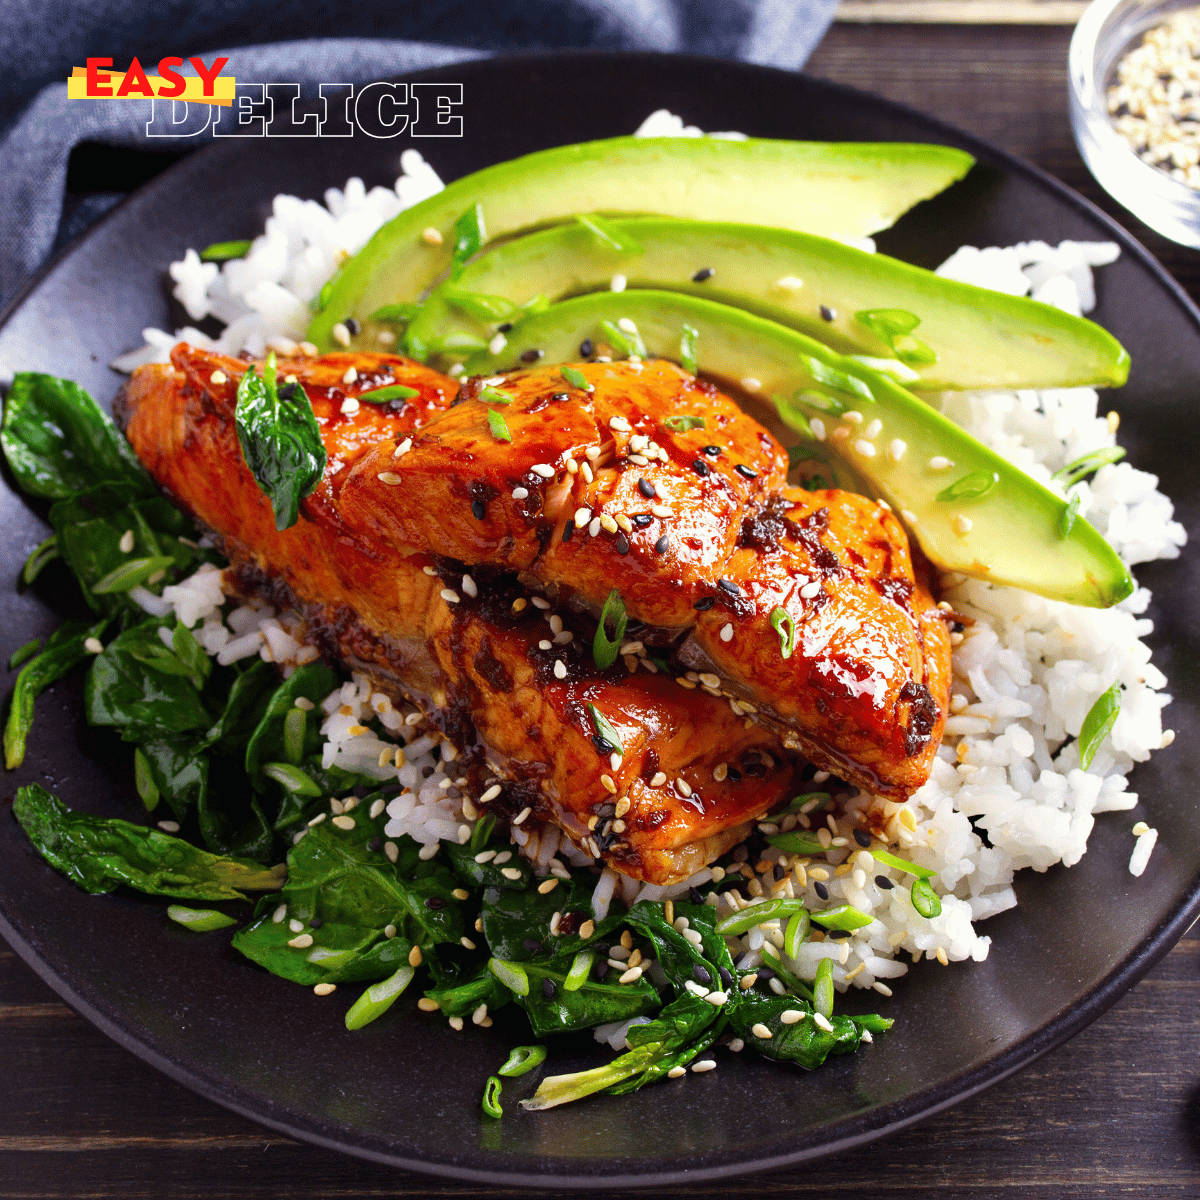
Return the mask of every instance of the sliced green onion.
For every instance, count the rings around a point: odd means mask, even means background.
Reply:
[[[493,386],[485,386],[478,392],[478,399],[484,402],[510,406],[515,400],[514,396]]]
[[[1067,505],[1060,518],[1059,533],[1060,538],[1066,538],[1070,533],[1078,516],[1081,503],[1081,496],[1079,492],[1073,492],[1069,497]]]
[[[370,319],[381,322],[400,324],[406,324],[412,320],[421,309],[421,305],[414,303],[395,303],[382,306],[370,314]],[[321,308],[325,307],[328,298],[323,287],[322,292]],[[333,285],[327,284],[331,291]]]
[[[798,795],[792,799],[785,811],[789,813],[797,813],[810,801],[815,799],[821,801],[813,808],[820,808],[831,799],[830,793],[821,791]]]
[[[488,967],[491,972],[500,982],[517,996],[529,995],[530,983],[527,973],[520,964],[506,961],[493,957],[489,960]]]
[[[899,335],[909,334],[920,325],[921,321],[916,315],[906,310],[893,308],[860,311],[855,314],[855,320],[869,328],[890,344],[893,338]]]
[[[154,780],[149,760],[140,748],[134,748],[134,770],[135,788],[147,811],[153,811],[160,799],[160,791]]]
[[[321,288],[315,300],[310,302],[310,306],[315,313],[319,313],[324,310],[333,294],[334,286],[333,280],[331,279],[326,281]]]
[[[564,990],[570,992],[579,990],[586,982],[589,977],[595,956],[592,951],[584,950],[578,953],[565,977],[563,985]]]
[[[810,920],[807,910],[802,909],[792,915],[787,924],[784,936],[784,949],[788,956],[794,960],[797,956],[801,946],[808,935],[810,926]]]
[[[816,382],[843,394],[869,401],[874,400],[870,387],[861,379],[812,357],[807,357],[806,362],[809,372]]]
[[[515,1046],[506,1062],[498,1069],[497,1074],[506,1077],[517,1077],[527,1073],[541,1064],[547,1058],[547,1049],[544,1045]]]
[[[818,855],[824,853],[825,849],[815,834],[797,830],[791,832],[767,835],[766,839],[768,843],[788,853],[806,855]]]
[[[1084,455],[1063,467],[1052,476],[1053,480],[1062,484],[1064,488],[1069,487],[1102,466],[1120,461],[1125,455],[1125,450],[1120,447],[1110,447],[1096,450]]]
[[[283,726],[283,737],[285,757],[290,764],[298,766],[302,763],[305,738],[307,727],[307,714],[302,708],[294,707],[286,713]]]
[[[198,254],[202,262],[219,262],[243,258],[250,251],[253,241],[249,239],[212,243]]]
[[[619,254],[644,254],[644,247],[629,235],[618,230],[606,219],[594,214],[577,216],[577,222],[590,232],[605,247]]]
[[[813,442],[817,440],[807,416],[785,399],[779,399],[776,404],[787,404],[787,424],[796,432]],[[802,459],[814,457],[814,447],[810,446],[789,448],[789,469]]]
[[[824,956],[819,962],[816,969],[813,985],[813,1001],[814,1011],[824,1016],[827,1020],[832,1017],[834,1005],[834,991],[832,971],[832,960]]]
[[[168,907],[167,914],[171,920],[196,932],[206,932],[227,927],[236,923],[235,918],[216,910],[198,910],[181,905],[173,904]]]
[[[42,644],[42,638],[35,637],[14,651],[9,660],[8,666],[10,670],[15,670],[36,655]]]
[[[616,352],[627,357],[635,355],[645,358],[647,351],[644,342],[636,329],[631,333],[624,330],[616,323],[605,319],[600,322],[601,329]]]
[[[1095,702],[1084,719],[1078,739],[1081,769],[1087,771],[1101,743],[1111,730],[1120,711],[1121,684],[1115,682]]]
[[[274,762],[265,764],[262,768],[263,773],[280,784],[288,791],[296,795],[313,797],[322,795],[322,790],[307,773],[291,763]]]
[[[937,917],[942,911],[941,899],[925,879],[916,879],[912,885],[911,890],[911,898],[914,909],[923,917],[929,919]]]
[[[962,499],[975,499],[983,496],[993,489],[1000,480],[997,472],[982,470],[967,474],[937,493],[936,500],[944,502]]]
[[[502,1117],[503,1111],[500,1101],[502,1089],[502,1080],[497,1076],[490,1076],[486,1082],[481,1104],[484,1113],[490,1117],[498,1119]]]
[[[785,660],[791,657],[795,649],[796,635],[795,622],[785,609],[777,606],[770,612],[770,624],[780,638],[780,654]]]
[[[627,627],[627,615],[625,606],[619,591],[615,588],[610,591],[602,609],[593,643],[593,656],[595,664],[602,669],[610,667],[615,661]],[[610,616],[614,623],[614,636],[610,641],[606,627]]]
[[[576,368],[569,366],[560,367],[560,372],[563,377],[572,387],[588,392],[592,392],[595,388],[588,381],[581,371]]]
[[[539,314],[546,311],[550,306],[550,300],[548,296],[543,293],[539,293],[520,306],[520,310],[525,313],[533,315]]]
[[[490,839],[493,830],[496,824],[496,817],[489,813],[479,819],[471,835],[470,844],[473,854],[481,852]]]
[[[624,753],[623,746],[615,729],[594,704],[589,702],[586,706],[592,720],[596,736],[612,747],[614,751],[623,757]]]
[[[424,346],[424,351],[428,353],[457,353],[468,354],[481,351],[487,348],[488,342],[482,338],[464,331],[460,331],[433,338]]]
[[[486,240],[485,224],[481,205],[477,203],[461,215],[454,225],[454,242],[452,254],[451,279],[457,279],[467,261],[477,253]]]
[[[676,432],[684,432],[699,428],[705,428],[705,418],[697,416],[685,415],[683,416],[674,416],[666,418],[663,423],[668,428]]]
[[[893,868],[912,875],[919,879],[930,879],[938,872],[917,865],[883,850],[871,849],[869,852],[876,861]]]
[[[154,574],[174,565],[174,558],[167,556],[153,556],[129,560],[107,574],[92,587],[93,593],[98,595],[127,592],[150,579]]]
[[[348,1030],[356,1030],[373,1021],[384,1013],[406,989],[414,977],[414,968],[405,963],[389,978],[373,984],[364,991],[346,1013],[345,1025]]]
[[[414,398],[420,395],[419,390],[405,385],[393,384],[358,394],[358,399],[363,402],[373,404],[383,404],[395,400],[406,400]]]
[[[734,936],[745,932],[764,922],[778,918],[789,917],[805,908],[803,901],[799,899],[778,898],[754,904],[729,915],[716,925],[715,932],[724,937]]]
[[[938,356],[934,350],[921,340],[911,336],[897,336],[892,343],[892,348],[898,360],[907,366],[912,367],[928,366],[938,362]]]
[[[450,304],[475,320],[482,322],[502,322],[510,320],[519,313],[518,306],[503,296],[493,295],[468,291],[449,284],[444,284],[441,289],[441,295]]]
[[[21,571],[21,578],[26,585],[32,584],[44,567],[56,558],[60,556],[57,545],[57,534],[52,534],[31,552]]]
[[[810,919],[828,929],[839,930],[852,930],[866,926],[873,920],[871,916],[848,904],[844,904],[834,908],[810,913]]]
[[[695,375],[697,371],[696,344],[700,333],[695,327],[685,323],[682,327],[680,347],[680,364],[687,373]]]
[[[835,396],[811,392],[797,392],[792,402],[804,404],[828,415],[839,416],[847,410],[845,404]]]
[[[488,408],[487,417],[489,428],[494,438],[498,440],[511,443],[512,438],[503,415],[494,409]]]

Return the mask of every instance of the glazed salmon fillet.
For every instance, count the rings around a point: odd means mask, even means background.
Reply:
[[[809,492],[786,484],[788,458],[782,447],[729,397],[664,360],[545,366],[464,382],[457,405],[427,421],[398,457],[396,440],[383,440],[349,470],[339,493],[345,520],[366,538],[392,547],[421,547],[456,561],[511,572],[559,605],[596,616],[613,588],[620,594],[640,651],[667,648],[680,683],[722,698],[812,762],[881,796],[902,800],[926,781],[946,718],[950,677],[950,630],[910,552],[907,536],[887,506],[844,490]],[[504,441],[492,428],[497,415],[503,422]]]
[[[270,504],[243,462],[235,428],[236,388],[249,363],[180,344],[170,362],[138,369],[116,406],[132,445],[160,486],[215,534],[232,565],[228,574],[236,590],[300,612],[311,640],[330,658],[364,671],[393,696],[410,700],[475,763],[481,782],[505,785],[496,806],[512,816],[528,806],[531,820],[554,821],[584,851],[632,877],[659,884],[686,878],[746,836],[752,823],[792,793],[797,766],[770,730],[747,721],[720,698],[622,661],[602,672],[590,654],[594,621],[581,612],[534,605],[511,572],[484,566],[472,597],[463,585],[464,568],[427,547],[399,544],[363,532],[347,520],[345,485],[356,465],[386,443],[394,465],[396,448],[453,408],[457,383],[403,357],[354,353],[278,361],[280,386],[293,377],[309,395],[328,455],[327,471],[291,528],[277,532]],[[358,398],[395,382],[417,390],[417,396],[381,406]],[[602,713],[620,738],[620,752],[599,738],[591,707]]]

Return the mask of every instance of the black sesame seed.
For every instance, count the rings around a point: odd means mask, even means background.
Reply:
[[[504,322],[497,326],[497,332],[505,334],[511,331],[513,327],[513,322]]]
[[[854,837],[859,846],[865,848],[870,848],[872,840],[870,836],[865,830],[859,829],[854,829]]]
[[[404,790],[403,785],[396,783],[384,784],[379,790],[384,797],[393,797],[400,794]]]
[[[827,887],[822,882],[818,881],[814,883],[814,888],[819,898],[826,901],[829,899],[829,892]]]
[[[689,888],[689,898],[691,903],[699,905],[703,903],[703,897],[698,888],[693,886]]]
[[[749,480],[757,478],[757,472],[743,464],[739,464],[734,468],[742,477]]]
[[[356,336],[360,331],[361,326],[357,319],[348,316],[344,323],[351,336]]]
[[[708,465],[702,460],[698,459],[693,461],[692,468],[697,475],[702,478],[707,477],[710,472]]]
[[[602,959],[595,968],[595,972],[597,979],[602,981],[610,970],[607,960]]]
[[[721,447],[716,445],[709,445],[704,447],[704,453],[712,457],[718,457],[721,453]]]
[[[368,841],[367,849],[373,852],[377,852],[382,849],[383,841],[381,837],[375,836]]]
[[[525,939],[523,943],[524,949],[531,954],[541,954],[543,950],[543,946],[540,942],[533,939]]]
[[[485,519],[486,515],[486,506],[483,501],[475,500],[471,506],[474,518],[481,521]]]
[[[623,532],[618,534],[615,543],[616,552],[621,556],[629,555],[630,545],[626,536]]]
[[[821,316],[825,321],[830,322],[835,321],[837,314],[835,310],[825,305],[821,305],[819,310]]]
[[[559,392],[551,395],[550,399],[559,402],[564,402],[570,399],[570,394],[565,392]]]
[[[313,929],[318,929],[322,927],[324,923],[322,919],[318,917],[314,917],[309,923],[309,927]]]
[[[425,903],[427,908],[434,910],[439,910],[445,908],[446,902],[443,898],[436,896],[431,896],[426,899]]]
[[[839,940],[851,937],[851,931],[849,930],[840,929],[838,930],[831,931],[828,936],[834,940]]]
[[[543,355],[544,351],[537,348],[533,348],[523,352],[520,356],[520,361],[527,364],[537,362]]]
[[[548,977],[543,979],[542,984],[543,995],[547,999],[553,999],[557,990],[555,982]]]
[[[698,982],[707,986],[711,986],[712,980],[710,972],[702,965],[698,963],[693,965],[692,971],[695,978]]]
[[[758,980],[767,981],[776,977],[776,973],[772,969],[765,967],[759,967],[756,972]]]
[[[562,536],[562,542],[566,543],[570,541],[573,535],[574,529],[573,521],[568,521],[565,526]]]
[[[298,389],[298,384],[294,383],[287,383],[277,389],[277,393],[280,399],[285,401],[290,400],[294,397]]]
[[[742,775],[740,771],[736,768],[732,766],[728,768],[727,774],[727,778],[730,782],[737,783],[741,781]]]
[[[664,535],[656,541],[654,549],[657,554],[662,554],[666,553],[669,547],[669,540],[666,534]]]
[[[643,477],[639,477],[637,486],[639,491],[644,498],[649,499],[653,499],[656,493],[654,485],[650,483]]]
[[[652,523],[653,519],[652,515],[648,513],[640,513],[632,516],[631,520],[634,525],[639,528],[643,528],[647,527]]]
[[[352,793],[356,799],[361,800],[365,798],[369,795],[372,789],[366,785],[359,784],[352,789]]]
[[[718,578],[718,587],[730,594],[736,596],[740,596],[741,592],[739,586],[732,581],[724,578]]]
[[[579,352],[581,357],[586,358],[590,356],[594,353],[594,343],[589,339],[584,339],[579,346]]]
[[[894,888],[894,883],[891,879],[881,874],[876,876],[874,881],[882,890],[890,890]]]
[[[773,869],[773,879],[777,882],[783,879],[787,873],[782,865],[777,864]]]
[[[713,597],[702,597],[695,601],[693,606],[695,610],[705,611],[713,607],[715,600]]]
[[[710,267],[706,267],[697,271],[692,277],[692,281],[698,283],[705,282],[715,274],[715,269]]]

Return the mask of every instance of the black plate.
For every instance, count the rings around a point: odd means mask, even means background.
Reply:
[[[1138,576],[1155,590],[1155,661],[1170,675],[1177,742],[1132,775],[1145,809],[1100,818],[1081,865],[1018,878],[1021,907],[985,923],[995,942],[987,962],[943,968],[925,962],[902,981],[885,1009],[898,1023],[872,1047],[808,1075],[728,1054],[713,1073],[533,1116],[515,1108],[498,1124],[480,1116],[481,1085],[521,1033],[517,1018],[458,1034],[409,1005],[351,1036],[341,1019],[357,989],[345,986],[327,1000],[264,973],[228,949],[225,935],[195,936],[170,925],[161,905],[130,895],[90,899],[44,865],[11,819],[0,820],[0,932],[65,1000],[125,1047],[201,1094],[292,1136],[395,1165],[465,1179],[574,1188],[695,1180],[802,1161],[858,1144],[937,1111],[997,1081],[1082,1028],[1135,983],[1170,947],[1200,910],[1200,839],[1195,836],[1196,769],[1190,758],[1200,712],[1200,628],[1194,603],[1197,557],[1187,552],[1181,562],[1146,565]],[[1123,257],[1100,273],[1097,318],[1123,341],[1134,358],[1129,386],[1110,401],[1122,411],[1121,439],[1135,465],[1157,472],[1190,527],[1200,500],[1200,457],[1189,443],[1200,379],[1200,315],[1160,267],[1112,221],[1051,178],[963,134],[881,99],[787,73],[728,62],[648,55],[578,54],[474,62],[421,76],[466,83],[465,137],[421,146],[444,178],[552,144],[627,133],[662,105],[704,128],[789,138],[935,141],[963,146],[980,160],[966,181],[911,214],[878,240],[887,251],[931,267],[961,244],[1008,244],[1030,238],[1116,239]],[[189,247],[256,233],[277,190],[316,197],[354,172],[371,184],[393,182],[401,143],[356,138],[225,141],[188,158],[141,190],[42,273],[0,329],[0,358],[12,367],[70,376],[107,402],[120,381],[104,364],[139,341],[141,328],[182,323],[166,302],[165,265]],[[28,759],[4,789],[35,779],[56,790],[71,807],[137,818],[129,749],[82,724],[78,687],[67,683],[42,698]],[[4,653],[57,624],[66,579],[47,571],[35,592],[0,589]],[[12,581],[46,526],[22,498],[1,494],[3,580]],[[1150,869],[1139,881],[1127,874],[1131,823],[1141,815],[1161,831]],[[555,1067],[577,1068],[602,1058],[583,1038],[557,1051]],[[531,1090],[524,1079],[508,1086],[509,1095]]]

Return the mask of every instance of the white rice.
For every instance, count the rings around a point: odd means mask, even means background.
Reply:
[[[1136,807],[1125,776],[1174,737],[1161,723],[1167,679],[1149,660],[1146,588],[1109,611],[1081,608],[957,575],[942,579],[944,598],[972,621],[954,652],[951,715],[928,782],[902,807],[893,806],[886,830],[896,852],[935,873],[930,882],[941,897],[941,915],[925,919],[912,906],[909,877],[876,861],[850,837],[858,816],[877,804],[864,792],[851,796],[840,819],[825,818],[832,845],[828,853],[789,872],[770,894],[803,897],[813,911],[845,902],[872,916],[871,923],[843,940],[808,940],[785,966],[810,979],[822,957],[832,959],[835,985],[870,987],[890,996],[888,983],[909,970],[898,954],[949,961],[984,960],[991,941],[974,924],[1015,905],[1014,872],[1078,863],[1097,815]],[[227,324],[215,341],[193,330],[146,330],[147,346],[113,363],[123,369],[165,358],[177,338],[235,354],[302,339],[310,303],[339,263],[394,214],[442,187],[432,168],[410,149],[394,189],[366,189],[358,178],[326,193],[326,206],[282,195],[247,257],[218,269],[190,252],[171,269],[176,295],[194,321],[213,315]],[[429,736],[407,739],[414,720],[357,674],[323,702],[323,760],[407,789],[388,803],[387,837],[411,836],[432,856],[441,840],[466,841],[474,821],[463,813],[465,779]],[[1116,444],[1116,421],[1098,412],[1094,388],[946,393],[930,399],[948,416],[1030,475],[1059,492],[1051,474],[1086,452]],[[290,671],[317,653],[299,642],[296,617],[253,605],[223,608],[219,570],[206,567],[159,597],[141,587],[132,594],[153,616],[174,613],[223,664],[256,654]],[[1011,294],[1027,294],[1077,315],[1095,304],[1094,269],[1116,260],[1118,247],[1112,243],[1030,242],[1007,248],[960,248],[938,273]],[[1122,461],[1073,486],[1081,511],[1129,565],[1177,556],[1187,537],[1156,477]],[[659,900],[722,877],[721,868],[707,868],[674,887],[642,885],[605,868],[593,894],[593,912],[603,918],[614,898]],[[512,842],[546,875],[591,862],[556,830],[512,829]],[[1092,703],[1116,681],[1124,685],[1119,716],[1085,772],[1074,740]],[[760,965],[767,942],[781,950],[784,936],[777,921],[756,926],[734,944],[741,967]],[[701,136],[701,131],[660,110],[637,131],[643,136]],[[1128,869],[1137,876],[1146,869],[1158,832],[1140,824]],[[748,903],[727,891],[710,899],[722,916]],[[782,828],[816,828],[822,814],[785,816]],[[604,1031],[614,1047],[623,1045],[628,1023]],[[818,872],[827,873],[828,900],[817,894]],[[383,728],[383,737],[365,727],[375,717]],[[897,885],[888,890],[874,882],[881,875]],[[475,796],[466,811],[486,810]],[[394,751],[408,739],[399,767]],[[986,847],[971,822],[987,833]]]

